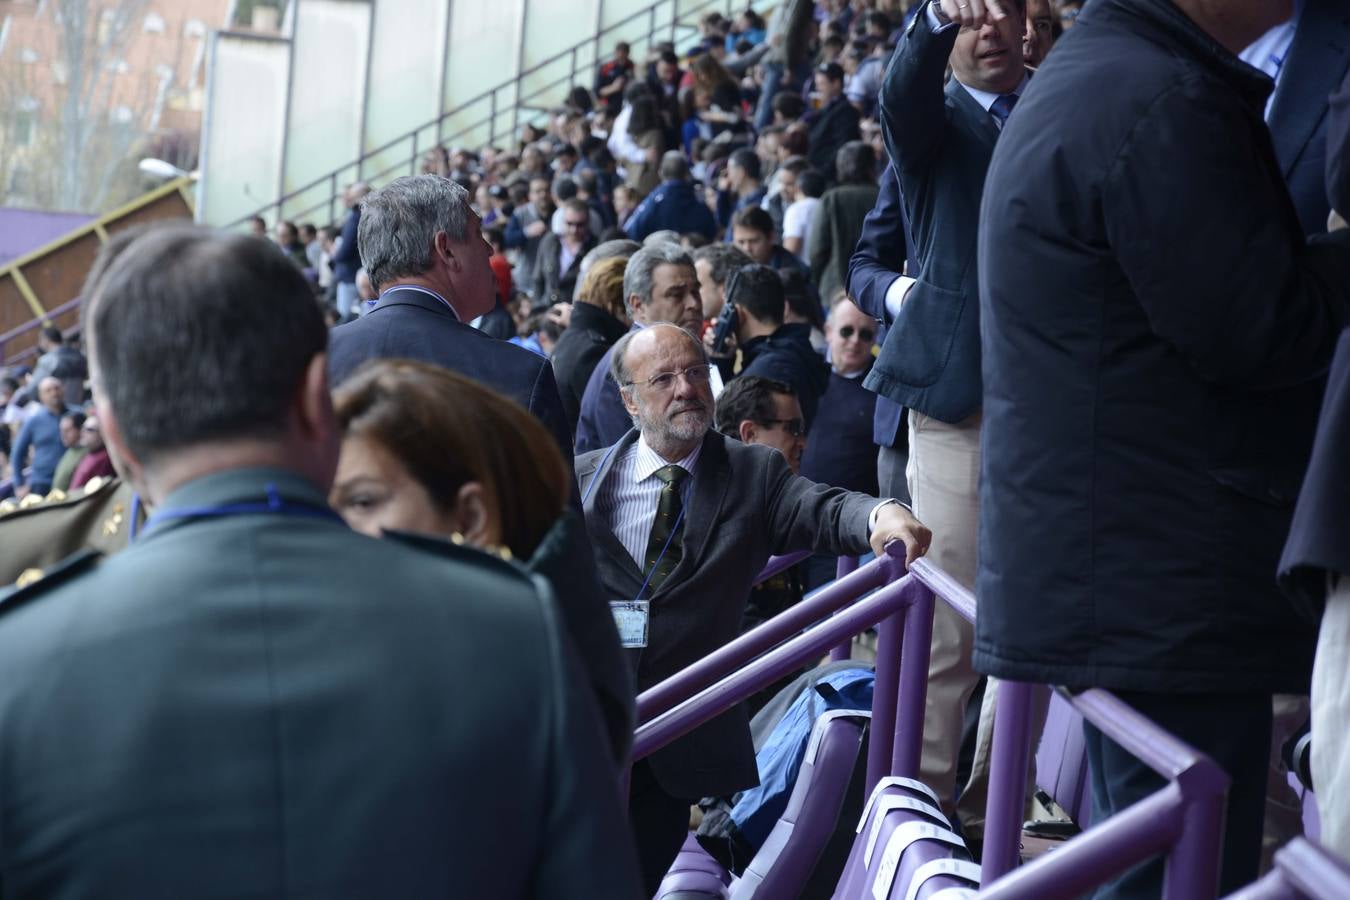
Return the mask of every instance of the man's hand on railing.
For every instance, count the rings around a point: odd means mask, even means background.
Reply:
[[[892,501],[877,510],[875,523],[870,536],[870,543],[873,550],[878,556],[882,556],[888,543],[897,540],[902,541],[905,547],[905,559],[907,567],[928,551],[932,537],[931,530],[924,525],[905,507]]]

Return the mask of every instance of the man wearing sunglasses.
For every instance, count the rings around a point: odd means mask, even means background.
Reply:
[[[826,325],[826,334],[830,357],[831,372],[802,462],[801,473],[812,480],[851,490],[874,495],[878,492],[878,448],[873,439],[873,422],[877,395],[863,387],[863,379],[871,369],[877,333],[876,322],[846,298],[831,309]]]
[[[806,428],[795,389],[787,383],[757,376],[744,376],[731,382],[718,398],[716,406],[716,427],[719,432],[744,443],[768,446],[781,452],[793,474],[801,474],[803,455],[806,445]]]
[[[878,395],[863,387],[863,381],[873,364],[877,330],[876,320],[863,312],[842,293],[830,311],[825,327],[831,371],[802,461],[801,472],[809,480],[871,495],[879,494],[878,461],[879,446],[874,439],[874,422]],[[823,553],[806,560],[806,589],[810,590],[835,578],[837,560]]]

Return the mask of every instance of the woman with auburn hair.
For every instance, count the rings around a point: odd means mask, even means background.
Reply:
[[[625,766],[632,736],[634,695],[631,678],[594,566],[592,552],[579,516],[567,506],[574,480],[549,431],[521,406],[477,382],[440,367],[410,360],[382,359],[364,364],[334,392],[336,415],[344,437],[330,504],[354,530],[379,538],[385,531],[407,532],[471,546],[520,562],[524,569],[549,581],[560,613],[589,681],[617,764]]]
[[[408,360],[377,360],[359,370],[335,392],[335,408],[345,436],[331,503],[353,529],[376,537],[385,529],[453,536],[482,549],[504,549],[520,560],[528,560],[563,512],[572,479],[550,433],[526,410],[481,384],[440,367]]]

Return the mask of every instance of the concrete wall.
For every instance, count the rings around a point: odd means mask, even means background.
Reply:
[[[287,17],[287,36],[280,39],[222,32],[213,35],[198,216],[208,223],[226,225],[322,177],[324,182],[264,214],[270,226],[279,214],[320,224],[342,217],[341,203],[330,203],[331,189],[362,178],[377,184],[420,169],[420,156],[437,143],[478,147],[492,141],[502,146],[514,145],[522,123],[543,120],[542,110],[559,103],[572,83],[591,86],[597,61],[610,57],[615,41],[628,39],[638,60],[647,54],[646,32],[654,23],[659,41],[676,35],[682,48],[693,41],[688,27],[675,32],[674,23],[691,26],[704,11],[740,9],[743,0],[660,0],[654,15],[639,14],[652,0],[296,0]],[[522,71],[520,109],[513,79]],[[620,26],[619,31],[596,38],[601,28]],[[434,122],[442,110],[456,110],[442,121]]]
[[[307,189],[315,177],[347,164],[361,156],[372,11],[370,0],[296,0],[293,30],[288,116],[282,184],[282,194],[300,193],[283,206],[283,216],[323,224],[331,219],[328,201],[333,191],[328,181]]]
[[[229,223],[276,199],[280,192],[291,45],[288,40],[244,33],[216,32],[211,36],[208,61],[208,77],[200,161],[201,179],[198,184],[196,215],[200,221],[218,225]]]

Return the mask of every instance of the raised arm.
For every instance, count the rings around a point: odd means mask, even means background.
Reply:
[[[945,118],[944,73],[960,27],[953,24],[935,31],[929,13],[930,0],[916,15],[912,25],[898,45],[884,75],[880,93],[879,114],[887,150],[893,164],[908,171],[928,164],[940,149],[945,129],[940,127]]]

